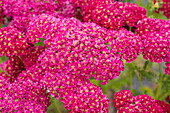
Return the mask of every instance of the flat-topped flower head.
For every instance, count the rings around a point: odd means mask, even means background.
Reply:
[[[136,35],[131,32],[126,30],[127,29],[121,29],[118,31],[108,30],[105,39],[106,42],[110,44],[108,45],[112,47],[111,48],[115,51],[119,53],[121,53],[121,55],[126,61],[127,62],[129,63],[137,58],[139,55],[141,53],[143,44],[142,45],[141,37]]]
[[[47,68],[47,70],[51,70],[65,74],[67,74],[71,76],[74,75],[81,77],[87,77],[88,80],[91,77],[102,80],[103,84],[105,84],[110,80],[118,77],[120,73],[124,68],[123,63],[120,56],[113,51],[108,49],[103,40],[95,39],[91,38],[86,35],[78,33],[74,34],[71,34],[67,37],[57,37],[59,38],[55,40],[55,46],[47,48],[39,57],[40,64]]]
[[[33,82],[29,80],[25,80],[27,81],[16,81],[11,84],[10,84],[3,86],[3,88],[0,87],[1,94],[0,95],[0,110],[5,113],[6,112],[16,112],[23,113],[21,112],[32,113],[30,112],[46,113],[47,109],[50,104],[50,99],[49,94],[46,93],[46,89],[45,89],[37,83]]]
[[[51,28],[51,24],[54,24],[57,19],[54,17],[50,15],[44,14],[37,16],[33,18],[32,19],[29,23],[27,27],[27,31],[26,35],[27,39],[28,37],[29,43],[34,44],[38,42],[39,40],[39,38],[44,38],[48,35],[49,31]]]
[[[94,113],[98,112],[103,113],[108,113],[108,109],[109,103],[110,103],[108,98],[106,98],[106,96],[102,94],[102,90],[100,89],[101,88],[90,83],[87,84],[83,85],[76,90],[75,93],[71,94],[68,95],[66,100],[64,102],[66,109],[67,109],[72,113]]]
[[[17,16],[12,18],[14,19],[11,21],[10,20],[9,26],[11,26],[15,28],[17,28],[17,30],[18,30],[24,34],[26,33],[26,30],[29,23],[31,19],[30,17],[25,17]]]
[[[170,23],[169,19],[168,21],[161,19],[146,18],[143,19],[138,21],[137,28],[135,31],[136,31],[138,35],[143,36],[143,35],[145,36],[149,36],[149,33],[156,32],[158,33],[163,31],[164,32],[170,28]]]
[[[144,18],[146,18],[146,11],[144,8],[137,6],[139,5],[134,4],[118,2],[117,1],[115,2],[112,0],[103,0],[105,1],[97,0],[88,0],[84,1],[74,0],[78,7],[80,7],[80,13],[83,17],[83,21],[88,22],[93,22],[99,25],[108,29],[113,29],[111,30],[119,29],[125,26],[126,24],[131,27],[136,27],[138,21]],[[89,8],[86,8],[87,7]]]
[[[15,17],[14,18],[19,16],[20,17],[30,17],[37,16],[44,13],[55,16],[56,17],[74,17],[77,11],[74,2],[72,2],[72,0],[39,0],[2,0],[4,5],[3,4],[3,8],[2,6],[5,15],[7,15],[7,17],[11,18]]]
[[[129,91],[131,90],[123,90],[114,94],[115,97],[114,98],[113,103],[117,109],[119,111],[117,112],[124,113],[128,112],[133,113],[155,113],[153,112],[159,113],[168,112],[167,109],[169,109],[170,105],[165,103],[165,102],[159,100],[155,100],[151,97],[146,94],[147,95],[143,95],[133,96],[133,94]]]
[[[24,50],[29,46],[27,42],[27,40],[23,34],[15,28],[10,26],[11,27],[4,27],[0,29],[0,56],[4,56],[6,55],[7,57],[13,55],[19,55],[24,54]]]

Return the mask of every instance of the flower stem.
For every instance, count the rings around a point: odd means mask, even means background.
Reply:
[[[133,71],[135,72],[139,81],[142,92],[144,95],[143,83],[142,85],[142,80],[139,74],[138,70]],[[135,70],[135,67],[133,63],[132,64],[132,65]]]
[[[138,72],[136,70],[135,72],[138,78],[142,92],[144,94],[143,86],[141,77],[140,76]]]
[[[159,84],[157,90],[155,97],[155,99],[158,99],[162,86],[162,83],[163,77],[160,64],[158,64],[160,76],[161,76],[161,79]]]
[[[57,113],[61,113],[61,112],[55,102],[54,101],[53,105],[55,109],[57,112]]]
[[[129,31],[132,31],[132,27],[129,27]]]
[[[134,90],[133,89],[132,82],[132,74],[133,72],[131,70],[130,75],[130,91]]]
[[[101,82],[103,81],[99,80],[98,85],[102,90],[102,87]]]

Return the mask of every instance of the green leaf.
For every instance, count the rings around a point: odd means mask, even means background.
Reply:
[[[35,46],[41,46],[39,45],[45,46],[44,41],[46,40],[43,38],[39,38],[40,41],[37,43],[35,43]]]
[[[50,102],[53,103],[54,103],[55,97],[49,96],[51,97]]]
[[[145,71],[148,64],[149,64],[149,60],[148,60],[146,61],[145,62],[145,63],[143,67],[143,68]]]
[[[110,50],[113,48],[109,47],[107,48]]]

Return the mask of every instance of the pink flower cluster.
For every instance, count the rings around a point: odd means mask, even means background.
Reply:
[[[86,21],[93,22],[103,27],[110,29],[117,29],[121,28],[127,24],[127,25],[131,27],[136,26],[138,21],[146,17],[146,11],[144,8],[140,7],[136,4],[125,3],[119,2],[115,2],[112,0],[107,0],[103,1],[99,0],[85,0],[87,1],[81,0],[74,0],[76,3],[78,8],[79,6],[81,10],[81,15],[83,15],[83,21]]]
[[[31,20],[28,24],[27,26],[26,35],[25,35],[28,40],[30,44],[34,44],[38,42],[39,42],[40,37],[41,38],[45,38],[46,40],[46,36],[49,34],[49,30],[53,28],[51,28],[52,23],[53,25],[57,20],[58,19],[53,16],[45,14],[41,14],[43,15],[36,16],[33,18]]]
[[[47,95],[47,96],[51,95],[62,101],[70,112],[108,112],[108,106],[109,100],[102,94],[102,90],[98,87],[90,83],[89,79],[92,77],[102,80],[102,84],[106,84],[110,80],[118,77],[120,73],[124,68],[123,63],[119,54],[114,51],[108,49],[108,47],[105,43],[104,38],[106,31],[105,29],[100,29],[101,27],[95,24],[87,23],[83,23],[73,18],[56,18],[47,14],[43,14],[37,17],[36,15],[29,23],[25,33],[21,33],[18,31],[23,37],[26,40],[24,44],[20,43],[20,46],[24,52],[16,54],[10,53],[7,55],[11,58],[5,63],[7,63],[4,67],[8,74],[12,74],[10,76],[2,74],[1,76],[8,80],[9,78],[9,83],[10,87],[14,86],[13,92],[8,93],[4,92],[3,95],[14,95],[14,98],[7,97],[5,98],[1,98],[2,107],[1,110],[3,112],[10,111],[12,112],[16,110],[19,112],[33,111],[33,106],[43,99],[47,103],[43,95]],[[17,29],[11,26],[1,29],[1,39],[9,39],[9,38],[3,37],[8,33],[10,38],[14,37],[13,34],[14,30],[17,31]],[[20,83],[24,83],[27,85],[32,84],[29,86],[34,88],[35,84],[35,90],[39,93],[41,87],[44,91],[48,91],[48,94],[43,93],[40,99],[41,95],[37,100],[36,92],[31,93],[29,87],[23,85],[22,89]],[[39,46],[37,47],[33,45],[39,41],[39,38],[45,38],[45,47]],[[35,112],[45,112],[49,104],[45,105],[37,104],[41,106]],[[17,90],[17,88],[25,91],[24,95],[19,95],[20,91]],[[19,98],[16,102],[11,103],[9,106],[5,106],[5,102],[9,103],[15,100]],[[30,93],[31,100],[29,97],[25,97],[25,93]],[[20,104],[26,106],[26,108],[20,108]],[[19,36],[14,38],[14,39],[18,41],[20,39]],[[75,101],[79,101],[79,104],[75,103],[69,103]],[[8,47],[13,49],[13,44]],[[84,86],[88,88],[83,91]],[[7,28],[9,32],[5,32],[4,32]],[[27,46],[21,47],[25,44],[26,42]],[[7,83],[6,82],[2,82],[2,85]],[[10,107],[15,105],[17,107]],[[11,91],[3,86],[7,90]],[[85,98],[88,100],[83,100]]]
[[[108,83],[108,81],[118,77],[120,72],[124,70],[123,58],[129,63],[137,58],[141,51],[144,57],[144,58],[159,63],[163,61],[167,62],[165,73],[169,75],[170,49],[170,36],[169,31],[170,25],[170,21],[146,18],[146,10],[135,4],[116,2],[112,0],[48,0],[0,0],[0,6],[2,1],[4,14],[12,20],[8,27],[0,28],[0,57],[6,55],[10,59],[0,65],[3,71],[0,75],[0,103],[0,110],[2,113],[9,112],[16,112],[20,113],[25,112],[45,113],[50,103],[50,95],[62,101],[67,109],[72,113],[94,113],[98,112],[103,113],[107,113],[109,101],[102,92],[101,88],[92,84],[89,79],[92,77],[101,81],[103,85]],[[134,97],[131,92],[126,90],[115,94],[114,102],[120,113],[121,112],[155,112],[154,111],[164,112],[169,106],[162,102],[156,101],[147,95],[141,95]],[[67,18],[75,16],[77,11],[77,7],[81,8],[80,13],[83,17],[84,23],[74,18]],[[136,29],[136,34],[125,29],[126,26]],[[36,43],[40,43],[43,38],[45,46],[35,46]],[[118,31],[114,31],[114,29],[119,29]]]
[[[64,102],[65,103],[66,103],[65,107],[70,110],[71,113],[94,113],[98,112],[103,113],[107,113],[108,111],[108,107],[110,102],[105,95],[102,94],[102,90],[100,89],[101,88],[90,83],[83,85],[78,88],[78,90],[76,90],[74,94],[70,95],[68,94]]]
[[[127,61],[125,62],[131,63],[131,61],[135,60],[139,55],[142,50],[143,45],[141,41],[141,37],[136,35],[131,32],[126,30],[127,29],[119,29],[121,30],[117,31],[108,30],[105,39],[106,42],[109,42],[109,45],[111,45],[111,48],[119,53],[121,53],[121,56]]]
[[[165,70],[165,74],[166,74],[170,75],[170,63],[166,63],[166,67],[167,67]]]
[[[14,17],[30,17],[44,13],[53,15],[54,16],[66,16],[71,17],[75,15],[76,11],[76,7],[72,6],[74,5],[71,1],[71,0],[39,0],[2,0],[4,3],[3,8],[5,16],[6,14],[9,18]]]
[[[20,81],[14,81],[13,83],[9,83],[8,79],[4,76],[8,76],[4,72],[0,74],[0,95],[0,109],[2,112],[3,113],[7,112],[28,113],[33,113],[31,112],[40,113],[44,113],[47,109],[50,104],[50,98],[48,93],[46,93],[46,89],[42,87],[42,86],[35,82],[28,80],[23,81],[19,80]]]
[[[52,73],[47,73],[45,74],[43,79],[41,80],[42,84],[46,86],[49,92],[49,94],[53,95],[54,97],[58,99],[60,98],[60,101],[63,102],[66,108],[67,109],[72,113],[85,113],[83,112],[90,113],[100,112],[103,113],[108,112],[108,105],[110,101],[106,98],[106,96],[102,94],[102,90],[100,89],[101,88],[90,83],[89,84],[89,80],[77,77],[76,75],[74,76],[63,75],[51,72]]]
[[[24,54],[24,50],[29,46],[27,42],[27,40],[23,34],[15,28],[10,26],[9,27],[5,27],[0,29],[0,57],[3,56],[7,55],[6,56],[8,57],[12,55],[16,55],[17,56],[23,54]]]
[[[170,1],[168,0],[161,0],[163,3],[161,7],[158,7],[157,11],[155,12],[158,13],[161,11],[163,11],[163,13],[169,20],[170,16]],[[159,3],[159,0],[157,3],[157,0],[154,0],[154,4]]]
[[[24,65],[20,58],[17,56],[10,56],[8,61],[5,62],[1,64],[1,66],[3,70],[1,71],[5,71],[6,70],[9,75],[8,77],[10,81],[11,82],[12,82],[17,79],[18,75],[21,73],[24,68]]]
[[[159,100],[155,100],[151,98],[151,97],[146,94],[147,95],[143,95],[133,96],[133,93],[130,92],[130,90],[122,90],[122,91],[115,93],[114,96],[113,104],[114,104],[118,111],[118,113],[123,113],[123,112],[127,113],[131,112],[129,113],[152,113],[150,112],[157,113],[166,113],[166,112],[168,113],[170,108],[170,105],[165,103],[165,102]]]
[[[103,38],[97,33],[102,31],[92,31],[88,32],[89,27],[91,27],[91,25],[87,23],[83,24],[81,28],[81,22],[75,23],[69,23],[69,21],[73,21],[68,18],[69,19],[62,19],[67,22],[63,24],[66,26],[64,28],[60,28],[60,27],[59,23],[56,23],[50,32],[55,33],[51,39],[52,34],[47,38],[47,42],[45,41],[46,46],[50,46],[46,44],[54,45],[45,50],[45,52],[40,55],[39,60],[40,62],[41,60],[41,65],[45,67],[50,71],[52,70],[61,73],[66,74],[71,76],[76,74],[76,76],[83,77],[87,77],[88,80],[91,77],[102,80],[103,84],[106,84],[110,79],[117,78],[121,70],[123,70],[123,63],[121,60],[121,58],[118,53],[115,53],[115,51],[109,50],[103,39]],[[62,31],[62,32],[58,34],[58,31]],[[93,32],[93,34],[90,33]]]
[[[10,25],[11,25],[17,28],[19,31],[24,32],[25,32],[26,29],[29,22],[32,18],[32,17],[37,16],[44,13],[52,15],[56,17],[72,17],[76,15],[77,10],[74,3],[73,4],[72,0],[36,0],[2,0],[3,4],[2,9],[5,15],[11,19]]]
[[[170,1],[168,0],[162,0],[163,2],[163,4],[161,8],[161,11],[163,11],[165,16],[168,18],[170,18]]]
[[[136,31],[139,36],[141,36],[143,45],[143,49],[142,52],[143,56],[147,61],[148,57],[150,61],[153,62],[161,63],[162,61],[166,62],[170,62],[170,22],[169,20],[167,21],[159,19],[146,18],[138,22],[138,25]],[[167,67],[166,72],[168,72],[169,67],[168,69]]]
[[[5,18],[4,20],[5,15],[3,11],[3,7],[2,9],[3,5],[3,0],[0,0],[0,28],[4,23],[5,25]]]

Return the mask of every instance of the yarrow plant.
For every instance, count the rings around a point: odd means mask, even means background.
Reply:
[[[112,1],[114,0],[0,0],[0,17],[4,22],[4,17],[8,22],[7,27],[2,27],[0,30],[0,57],[7,57],[6,61],[0,64],[1,69],[0,78],[0,112],[4,113],[8,112],[27,113],[45,113],[47,109],[52,103],[51,99],[55,98],[63,102],[66,109],[71,113],[108,113],[110,100],[108,98],[103,92],[101,87],[90,82],[93,79],[98,80],[100,84],[105,85],[111,80],[118,78],[121,72],[128,63],[131,63],[138,58],[141,53],[146,60],[158,63],[165,62],[166,64],[165,74],[160,73],[161,79],[155,98],[158,97],[164,81],[170,72],[170,21],[158,19],[147,18],[145,8],[140,7],[136,4],[117,2]],[[135,96],[128,90],[123,90],[116,93],[113,102],[119,113],[128,112],[138,112],[142,113],[159,112],[159,113],[168,112],[169,105],[162,101],[154,99],[147,94]],[[140,84],[141,82],[141,77],[137,74]],[[82,17],[77,19],[76,17]]]

